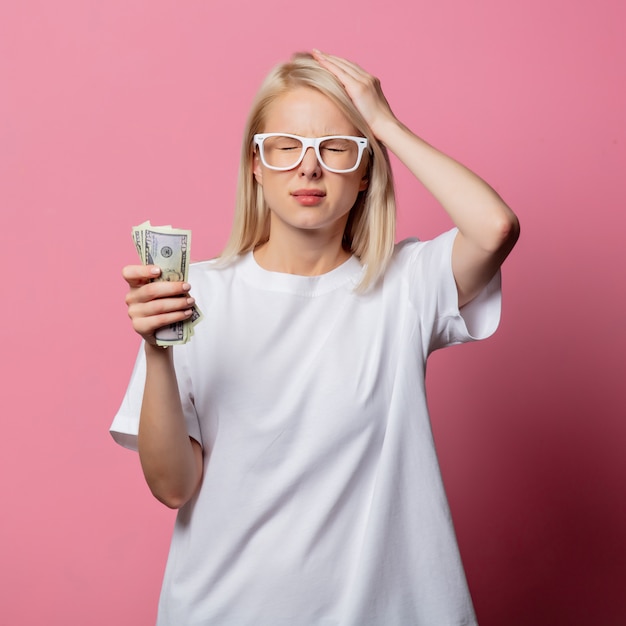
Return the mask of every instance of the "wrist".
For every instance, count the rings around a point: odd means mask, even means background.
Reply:
[[[147,357],[170,358],[173,352],[172,346],[161,346],[150,342],[146,340],[144,343],[144,349]]]
[[[397,139],[408,131],[408,128],[395,117],[384,117],[371,126],[370,127],[377,139],[390,149],[391,147]]]

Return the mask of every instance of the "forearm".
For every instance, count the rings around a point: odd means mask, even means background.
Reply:
[[[464,237],[486,252],[494,252],[507,243],[507,239],[514,238],[518,227],[516,216],[494,190],[483,180],[464,166],[441,152],[417,136],[395,119],[387,118],[374,131],[376,135],[403,163],[433,195],[440,203]]]
[[[181,404],[173,361],[173,351],[146,344],[147,372],[140,421],[138,440],[139,454],[146,481],[156,498],[171,508],[178,508],[188,501],[198,487],[202,470],[201,460],[188,435]]]

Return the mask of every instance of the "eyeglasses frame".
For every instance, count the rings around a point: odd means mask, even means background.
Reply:
[[[330,172],[337,173],[348,173],[356,171],[361,163],[363,152],[368,147],[371,155],[371,150],[368,139],[364,137],[341,135],[332,135],[314,138],[307,137],[286,133],[261,133],[253,135],[253,145],[259,148],[259,154],[263,165],[269,169],[276,171],[286,171],[297,168],[302,162],[309,147],[313,147],[318,161],[323,168]],[[319,147],[322,142],[331,139],[346,139],[356,141],[359,150],[356,163],[352,168],[345,170],[328,167],[323,161],[320,152]],[[299,140],[302,144],[302,151],[300,156],[293,165],[286,167],[271,166],[266,162],[263,147],[263,143],[267,138],[281,136]]]

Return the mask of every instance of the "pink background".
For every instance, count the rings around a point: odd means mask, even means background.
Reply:
[[[115,446],[107,431],[126,385],[138,344],[126,317],[120,266],[136,260],[129,228],[145,219],[194,229],[194,258],[218,254],[230,228],[240,136],[252,95],[268,69],[295,50],[317,47],[350,57],[380,77],[396,113],[410,127],[484,176],[519,214],[523,228],[519,246],[504,268],[504,322],[494,339],[434,355],[428,379],[435,434],[470,585],[482,626],[626,624],[626,472],[624,195],[626,106],[625,8],[622,0],[525,0],[455,0],[387,2],[320,0],[314,3],[135,0],[21,0],[0,6],[0,203],[3,228],[2,385],[0,588],[1,622],[14,625],[152,625],[174,514],[153,500],[143,482],[136,455]],[[399,166],[400,237],[412,234],[427,238],[450,226],[444,213]]]

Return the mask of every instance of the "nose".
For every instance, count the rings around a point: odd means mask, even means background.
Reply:
[[[301,176],[316,178],[321,175],[321,166],[317,158],[317,156],[313,147],[309,147],[305,152],[305,154],[299,166],[299,172]]]

